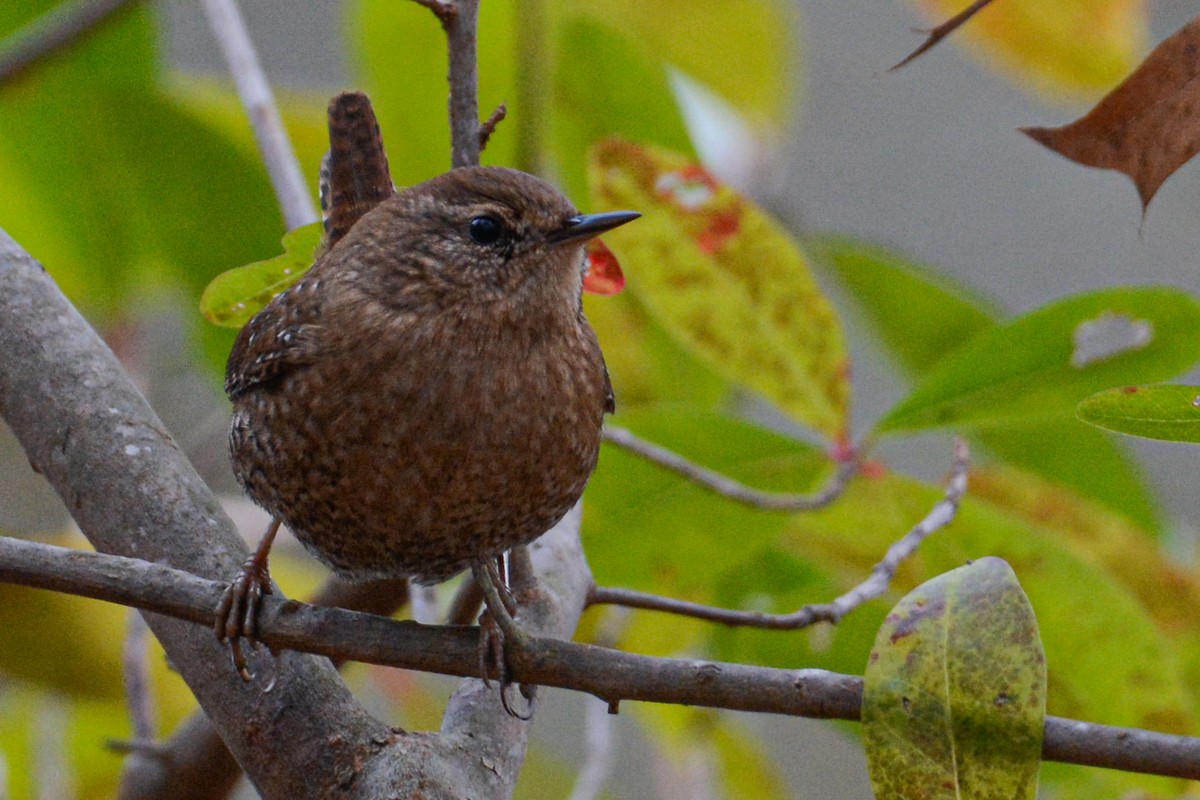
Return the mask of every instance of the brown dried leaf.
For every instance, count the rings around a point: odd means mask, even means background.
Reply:
[[[1144,210],[1164,181],[1200,150],[1200,18],[1197,18],[1160,44],[1125,81],[1105,97],[1084,117],[1060,128],[1023,128],[1022,132],[1061,155],[1085,165],[1116,170],[1128,174],[1137,187]]]

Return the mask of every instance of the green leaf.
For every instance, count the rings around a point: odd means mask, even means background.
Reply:
[[[1127,447],[1114,436],[1090,427],[1070,416],[1046,421],[1010,422],[1001,427],[979,429],[972,438],[998,459],[1061,484],[1124,515],[1153,535],[1161,534],[1163,527],[1162,511],[1156,500],[1155,492]]]
[[[144,313],[155,291],[185,289],[196,295],[219,266],[243,263],[279,234],[278,212],[260,159],[160,89],[154,55],[157,27],[148,6],[136,6],[100,26],[84,40],[0,89],[0,173],[7,201],[2,225],[42,260],[71,299],[100,324],[133,311]],[[27,9],[29,4],[6,4],[3,17],[13,8]]]
[[[881,247],[840,235],[821,235],[804,240],[805,247],[824,268],[852,294],[890,364],[898,364],[908,376],[920,376],[975,335],[994,327],[1000,312],[994,303],[952,282],[930,268]],[[1126,449],[1113,437],[1087,427],[1064,413],[1057,420],[1009,422],[1002,427],[980,429],[972,438],[996,457],[1064,484],[1123,513],[1152,531],[1160,530],[1163,521],[1148,485]]]
[[[297,281],[312,265],[323,236],[323,224],[317,222],[289,231],[282,239],[284,253],[273,258],[256,262],[221,273],[205,289],[200,302],[201,313],[211,322],[222,327],[240,328],[273,298]]]
[[[884,432],[950,426],[974,426],[1049,416],[1072,409],[1079,400],[1096,391],[1117,384],[1167,378],[1189,368],[1200,356],[1200,340],[1193,334],[1200,323],[1200,302],[1185,292],[1163,287],[1131,287],[1090,292],[1062,300],[977,335],[930,371],[915,391],[880,422],[877,430]]]
[[[630,278],[629,289],[684,348],[709,364],[720,374],[760,392],[798,420],[835,439],[845,438],[850,394],[849,361],[836,313],[820,290],[794,242],[757,206],[678,154],[611,139],[594,149],[589,169],[595,208],[632,208],[644,212],[634,231],[617,229],[604,239],[621,259]]]
[[[862,721],[870,777],[878,800],[947,798],[952,800],[1035,798],[1046,703],[1046,667],[1034,613],[1011,568],[1002,559],[987,557],[932,579],[908,594],[893,610],[877,636],[864,677]]]
[[[1154,385],[1150,386],[1129,386],[1107,390],[1088,397],[1077,405],[1077,417],[1103,429],[1145,438],[1193,443],[1200,442],[1200,387],[1184,385]]]
[[[719,562],[733,569],[753,558],[759,547],[770,544],[791,516],[785,513],[765,512],[734,503],[619,448],[606,444],[585,496],[584,534],[589,562],[599,581],[685,596],[712,592],[711,567]],[[830,463],[820,449],[695,405],[665,405],[617,412],[614,422],[699,463],[756,487],[777,491],[808,491],[826,472]],[[730,531],[737,531],[739,546],[731,551],[728,540]]]
[[[994,304],[929,268],[883,248],[844,236],[827,234],[802,239],[803,246],[852,293],[878,336],[909,374],[918,374],[927,370],[974,335],[993,326],[999,311]]]
[[[1194,627],[1195,608],[1200,607],[1200,577],[1167,556],[1163,549],[1151,542],[1148,532],[1123,515],[1113,513],[1112,508],[1028,471],[1000,464],[973,467],[970,477],[970,495],[974,500],[991,504],[1011,517],[1045,529],[1058,541],[1069,547],[1076,556],[1093,566],[1101,568],[1135,596],[1161,630],[1175,633]]]
[[[778,0],[667,0],[651,4],[633,0],[582,0],[571,5],[603,21],[620,20],[620,28],[649,51],[708,86],[759,123],[783,121],[793,93],[790,76],[794,60],[795,5]]]
[[[1079,533],[1065,536],[1057,519],[1043,524],[1044,508],[1032,515],[1008,510],[1009,502],[979,502],[968,496],[953,523],[925,541],[916,557],[902,565],[894,586],[900,592],[929,577],[990,554],[1004,558],[1016,570],[1038,616],[1049,664],[1070,666],[1054,673],[1049,696],[1050,713],[1075,718],[1103,718],[1106,723],[1183,733],[1191,729],[1194,698],[1175,635],[1166,631],[1181,624],[1196,626],[1163,599],[1140,598],[1141,586],[1126,585],[1123,574],[1105,566],[1108,555],[1096,556],[1086,545],[1086,525],[1097,525],[1103,514],[1079,518]],[[894,474],[855,480],[839,501],[821,512],[794,515],[777,543],[834,580],[842,592],[867,576],[891,543],[927,514],[942,491]],[[757,648],[772,632],[739,633],[743,646],[732,656],[762,664]],[[1160,567],[1153,574],[1169,577],[1164,590],[1194,597],[1195,586],[1180,586],[1175,576]],[[1106,550],[1122,536],[1105,534],[1095,543]],[[874,602],[851,615],[876,613]],[[858,651],[860,665],[868,658],[864,641]],[[803,599],[807,602],[831,600],[829,595]],[[777,665],[797,663],[793,661],[769,661]]]
[[[669,402],[694,404],[697,408],[715,409],[730,393],[733,385],[681,348],[638,302],[630,291],[610,296],[584,294],[583,303],[587,318],[597,333],[612,381],[618,410],[626,410],[642,405]]]
[[[587,153],[591,145],[608,136],[616,135],[673,149],[691,155],[692,146],[661,61],[632,42],[627,33],[585,16],[573,16],[564,24],[561,34],[562,48],[555,66],[554,87],[555,114],[551,117],[558,165],[569,193],[582,196],[587,188]]]

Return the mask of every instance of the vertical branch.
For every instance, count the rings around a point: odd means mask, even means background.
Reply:
[[[452,167],[478,165],[480,160],[477,58],[477,29],[479,0],[459,0],[456,4],[457,12],[446,28],[449,50],[449,76],[450,90],[449,111],[452,141]]]
[[[131,611],[128,615],[128,628],[122,650],[122,659],[124,667],[124,687],[132,723],[134,741],[149,742],[155,738],[155,709],[150,680],[147,649],[148,628],[141,614]]]
[[[285,131],[271,90],[259,62],[242,16],[234,0],[203,0],[203,5],[215,37],[220,47],[252,124],[258,144],[282,211],[286,225],[289,230],[314,222],[318,218],[289,139]]]
[[[449,66],[448,79],[450,88],[449,103],[452,155],[452,167],[478,165],[480,158],[480,120],[478,104],[477,39],[479,0],[414,0],[430,9],[440,21],[448,39]]]

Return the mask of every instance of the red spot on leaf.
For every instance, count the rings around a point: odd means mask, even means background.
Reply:
[[[622,291],[625,285],[625,278],[617,258],[607,246],[599,239],[591,239],[586,246],[586,265],[583,280],[583,289],[588,292],[601,295],[613,295]]]
[[[715,177],[700,165],[692,164],[679,169],[662,173],[655,182],[655,189],[659,195],[687,214],[700,219],[703,225],[693,236],[699,248],[707,255],[711,255],[719,250],[740,230],[743,205],[739,202],[714,208],[714,202],[722,185]]]
[[[673,171],[662,173],[655,182],[655,188],[659,195],[674,202],[677,206],[687,211],[695,211],[712,199],[719,187],[719,181],[700,165],[692,164]]]
[[[696,240],[699,247],[704,254],[711,255],[721,249],[727,241],[737,234],[741,227],[741,205],[726,210],[713,213],[709,216],[709,226],[697,235]]]
[[[1137,386],[1126,386],[1121,389],[1121,392],[1125,394],[1134,394],[1139,391]]]

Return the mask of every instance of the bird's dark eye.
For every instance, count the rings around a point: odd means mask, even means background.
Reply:
[[[491,216],[480,216],[472,219],[469,224],[469,232],[472,239],[479,244],[488,245],[493,244],[500,240],[505,232],[504,225],[498,220]]]

